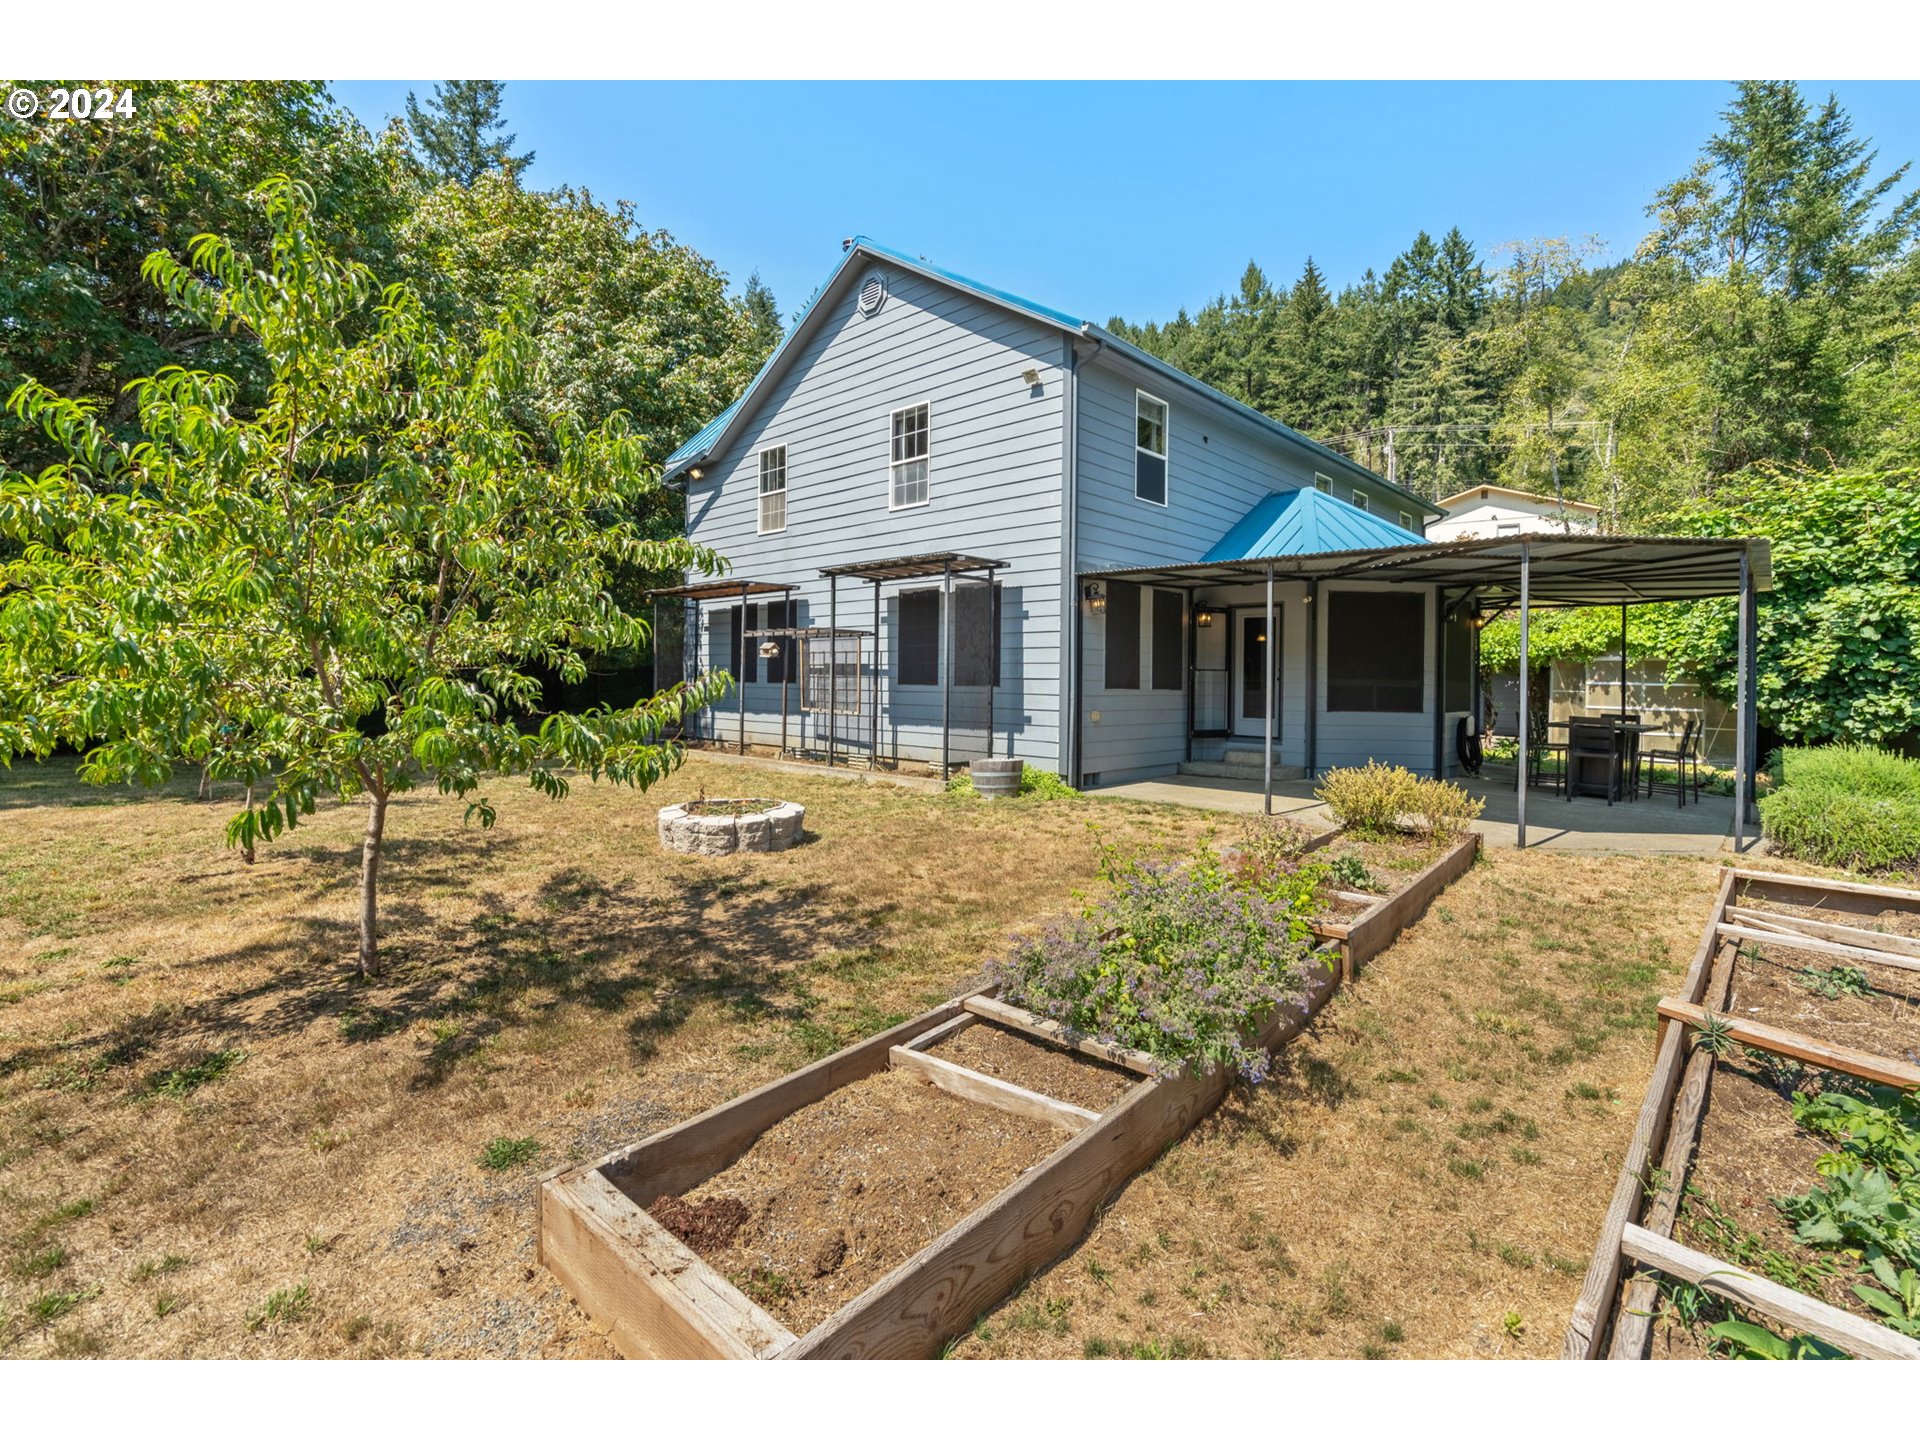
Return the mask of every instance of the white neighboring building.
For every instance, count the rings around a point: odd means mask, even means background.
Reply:
[[[1574,533],[1595,531],[1601,511],[1599,507],[1584,502],[1564,500],[1493,485],[1479,485],[1437,501],[1444,517],[1428,522],[1424,538],[1433,543],[1534,533]]]

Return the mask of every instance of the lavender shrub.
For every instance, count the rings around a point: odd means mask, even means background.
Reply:
[[[1250,1038],[1271,1015],[1285,1005],[1303,1006],[1314,965],[1305,895],[1269,895],[1236,882],[1210,848],[1186,863],[1120,858],[1108,851],[1103,865],[1110,891],[1075,917],[1056,922],[989,967],[1005,999],[1060,1022],[1077,1034],[1148,1052],[1171,1073],[1187,1063],[1204,1072],[1231,1065],[1250,1084],[1266,1079],[1270,1056]]]

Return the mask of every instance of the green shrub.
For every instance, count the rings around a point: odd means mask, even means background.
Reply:
[[[1432,778],[1415,778],[1412,782],[1413,803],[1411,808],[1421,821],[1424,829],[1436,839],[1450,839],[1465,832],[1484,811],[1484,802],[1472,797],[1458,785]]]
[[[1371,762],[1364,767],[1327,770],[1315,794],[1348,829],[1364,835],[1385,835],[1408,830],[1422,831],[1442,840],[1463,832],[1482,812],[1485,805],[1451,782],[1419,777],[1401,767]]]
[[[1403,817],[1415,808],[1415,777],[1405,768],[1370,762],[1366,766],[1328,769],[1314,793],[1340,822],[1353,831],[1364,834],[1387,835],[1402,829]]]
[[[1764,833],[1776,851],[1811,863],[1861,871],[1910,870],[1920,863],[1920,793],[1898,796],[1865,794],[1830,784],[1810,785],[1796,781],[1758,801]]]
[[[1920,799],[1920,762],[1867,745],[1837,745],[1817,747],[1783,747],[1777,754],[1772,769],[1775,787],[1832,788],[1862,796]]]
[[[1056,799],[1077,797],[1080,793],[1054,772],[1036,768],[1023,762],[1018,794],[1019,798]],[[979,798],[979,793],[970,775],[962,774],[951,778],[946,785],[946,793],[967,798]]]

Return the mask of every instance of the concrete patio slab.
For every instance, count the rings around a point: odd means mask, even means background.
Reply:
[[[1702,796],[1699,802],[1677,807],[1670,795],[1607,805],[1604,800],[1582,796],[1571,800],[1541,788],[1528,794],[1528,848],[1551,848],[1568,852],[1694,855],[1709,858],[1732,852],[1733,801],[1728,796]],[[1192,776],[1169,777],[1101,787],[1087,792],[1092,796],[1184,805],[1234,814],[1260,814],[1263,807],[1261,782]],[[1513,848],[1517,836],[1517,803],[1512,781],[1493,776],[1458,781],[1487,807],[1475,826],[1489,846]],[[1274,812],[1317,828],[1332,828],[1336,821],[1313,795],[1312,781],[1275,781]],[[1757,849],[1757,827],[1749,827],[1745,850]]]

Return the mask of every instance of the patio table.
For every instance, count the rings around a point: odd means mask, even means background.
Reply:
[[[1569,720],[1549,721],[1547,729],[1570,731],[1574,723],[1606,725],[1612,730],[1615,744],[1612,762],[1604,779],[1596,780],[1572,771],[1567,775],[1568,797],[1583,795],[1606,797],[1610,792],[1614,800],[1634,798],[1626,782],[1637,756],[1640,735],[1665,732],[1664,726],[1634,721],[1625,721],[1616,715],[1573,716]],[[1584,767],[1589,774],[1593,767]]]

